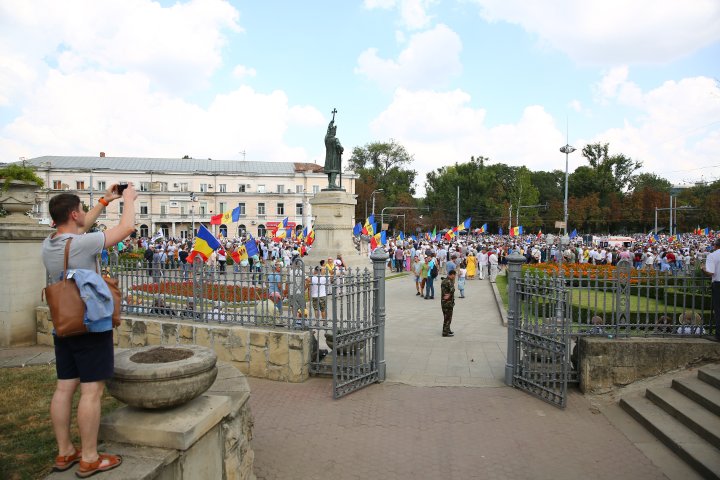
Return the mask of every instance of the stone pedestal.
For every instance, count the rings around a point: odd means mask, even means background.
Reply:
[[[41,292],[46,284],[46,274],[41,255],[41,243],[53,230],[22,214],[14,213],[4,218],[0,218],[0,256],[3,262],[3,280],[0,284],[0,347],[32,345],[36,343],[35,308],[41,304]]]
[[[303,259],[306,266],[318,265],[321,260],[330,258],[336,259],[338,254],[342,254],[345,264],[349,267],[371,268],[371,262],[367,256],[361,256],[355,248],[352,237],[353,224],[356,201],[355,196],[344,191],[320,191],[310,202],[315,220],[313,227],[315,238],[310,254]]]

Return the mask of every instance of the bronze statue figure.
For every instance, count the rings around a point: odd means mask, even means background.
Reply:
[[[341,173],[341,156],[344,151],[339,139],[336,136],[337,127],[334,123],[335,117],[337,110],[333,108],[332,115],[332,119],[329,124],[325,138],[326,155],[325,160],[324,171],[328,176],[328,185],[327,190],[342,190],[342,187],[336,184],[336,179]]]

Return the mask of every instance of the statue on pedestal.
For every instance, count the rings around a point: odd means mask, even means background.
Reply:
[[[324,171],[328,176],[328,186],[326,190],[344,190],[336,183],[338,175],[341,175],[341,155],[345,151],[336,135],[337,127],[334,123],[335,117],[337,110],[333,108],[332,115],[332,119],[328,126],[327,132],[324,141],[325,141],[326,153]]]

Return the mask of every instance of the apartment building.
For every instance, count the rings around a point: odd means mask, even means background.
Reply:
[[[39,191],[34,215],[44,223],[49,223],[48,202],[56,193],[67,192],[78,194],[86,205],[93,206],[109,185],[122,181],[132,182],[140,194],[136,202],[136,224],[140,236],[151,236],[160,229],[167,236],[186,238],[201,222],[209,227],[210,217],[240,207],[240,222],[214,227],[215,231],[230,237],[247,232],[260,237],[286,217],[297,230],[312,224],[313,218],[309,200],[327,185],[327,177],[323,172],[323,166],[312,163],[274,162],[199,159],[108,157],[101,152],[100,157],[44,156],[24,161],[37,169],[37,173],[45,182],[45,187]],[[102,229],[118,224],[123,207],[123,201],[114,201],[97,220]],[[343,174],[342,185],[350,193],[355,193],[355,174]]]

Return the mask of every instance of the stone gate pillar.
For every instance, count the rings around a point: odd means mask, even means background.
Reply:
[[[41,292],[46,284],[46,272],[42,261],[41,250],[42,241],[54,231],[50,227],[38,224],[38,221],[25,215],[34,205],[36,187],[34,184],[24,186],[14,185],[4,193],[0,202],[10,214],[0,219],[0,257],[3,263],[3,279],[0,283],[0,347],[32,345],[36,344],[36,327],[35,308],[41,304]]]

